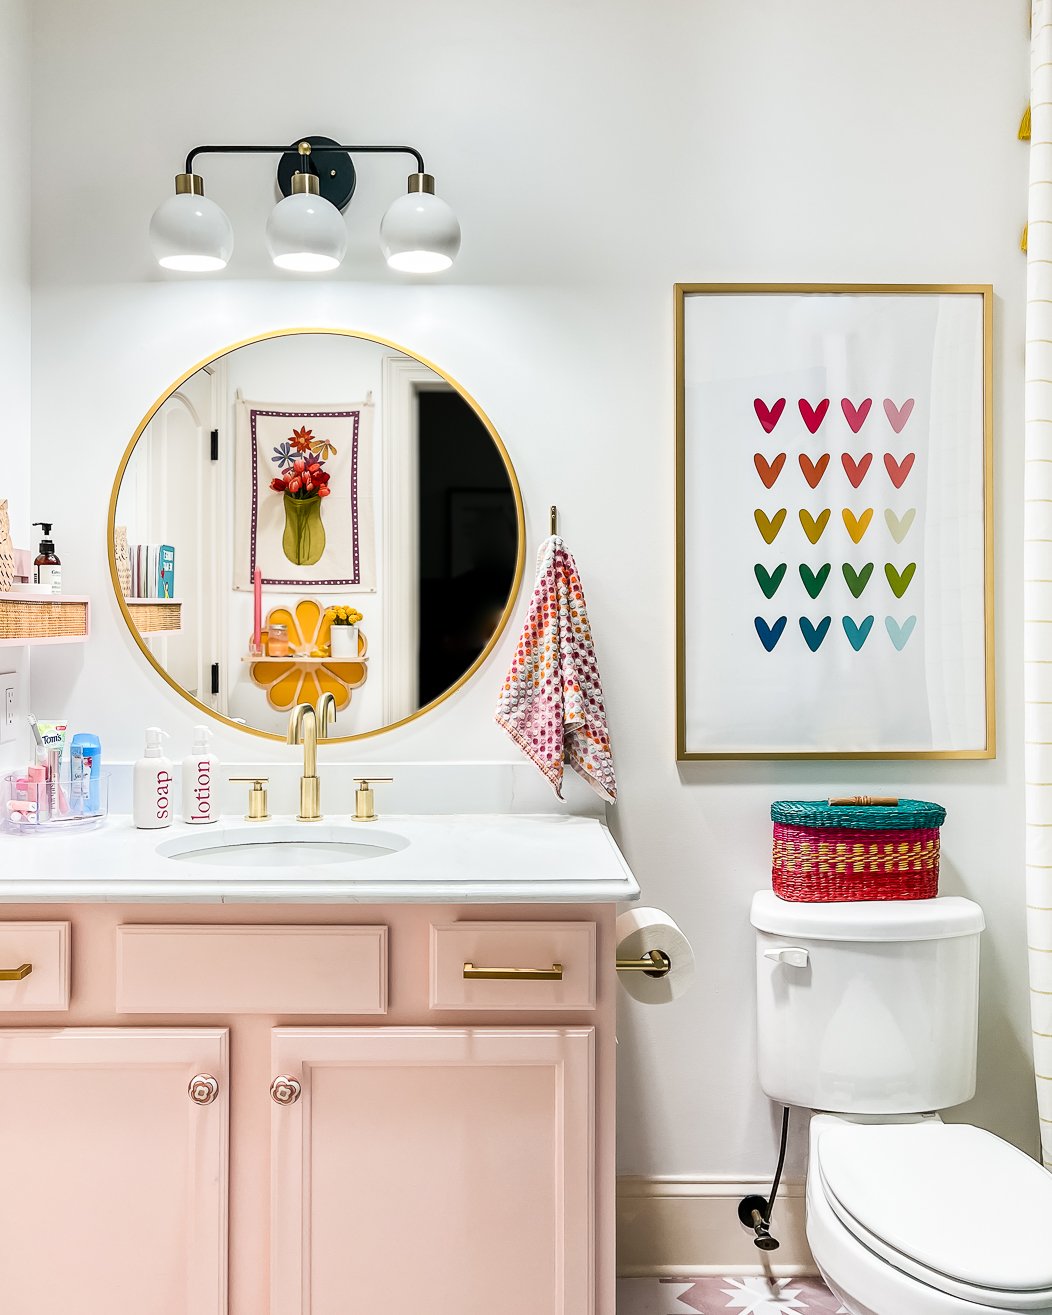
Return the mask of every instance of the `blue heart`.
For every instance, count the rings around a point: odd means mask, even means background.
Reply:
[[[860,625],[856,625],[852,617],[846,616],[842,618],[843,628],[855,652],[860,651],[869,635],[874,623],[874,617],[871,615],[866,617]]]
[[[800,629],[811,651],[816,653],[826,637],[831,624],[831,617],[826,616],[815,627],[805,616],[799,619]]]
[[[889,616],[885,618],[886,629],[896,649],[901,652],[908,641],[915,627],[917,619],[916,615],[912,615],[900,625],[895,619]]]
[[[762,617],[755,617],[754,622],[757,633],[767,652],[772,652],[781,637],[787,623],[787,616],[781,616],[772,626],[768,626]]]

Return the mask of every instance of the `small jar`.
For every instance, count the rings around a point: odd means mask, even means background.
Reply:
[[[267,629],[266,643],[268,657],[288,657],[292,654],[288,634],[288,629],[286,625],[270,623]]]

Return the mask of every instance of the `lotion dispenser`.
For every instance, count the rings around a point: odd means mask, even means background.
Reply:
[[[215,769],[218,759],[208,751],[213,732],[206,726],[201,725],[194,728],[194,738],[192,752],[182,760],[182,817],[185,822],[193,824],[206,824],[218,821],[219,813],[215,791]]]
[[[167,733],[156,727],[147,728],[144,755],[135,765],[133,773],[133,813],[135,826],[140,829],[159,829],[171,826],[173,805],[173,781],[171,761],[163,755],[161,739],[167,737]]]

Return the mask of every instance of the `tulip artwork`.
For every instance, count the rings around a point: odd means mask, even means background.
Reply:
[[[330,475],[325,469],[322,454],[327,457],[336,453],[335,447],[326,440],[314,438],[313,431],[305,427],[294,429],[290,438],[275,449],[274,460],[281,470],[280,475],[271,480],[270,489],[284,497],[285,527],[282,539],[282,548],[287,559],[295,566],[307,566],[317,564],[325,549],[326,539],[321,510],[323,500],[330,495]]]

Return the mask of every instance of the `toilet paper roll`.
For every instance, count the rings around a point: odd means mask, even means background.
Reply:
[[[650,907],[638,907],[621,914],[616,921],[617,959],[637,959],[654,949],[663,951],[671,960],[671,969],[667,975],[656,979],[641,971],[623,971],[618,974],[621,984],[632,997],[641,1002],[651,1004],[665,1003],[683,994],[691,985],[695,971],[695,960],[691,945],[675,921],[662,910]]]

